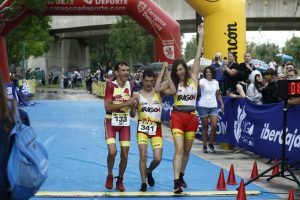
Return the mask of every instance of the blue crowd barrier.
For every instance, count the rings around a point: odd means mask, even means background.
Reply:
[[[225,108],[225,112],[223,113],[220,108],[219,111],[216,140],[218,142],[225,142],[233,145],[237,147],[244,148],[258,155],[272,159],[281,159],[282,149],[283,115],[283,103],[278,103],[261,105],[257,105],[245,99],[233,99],[229,97],[223,97]],[[299,122],[300,110],[300,106],[290,106],[287,113],[286,146],[286,157],[288,163],[293,163],[299,160],[300,150],[300,126]],[[163,98],[162,109],[162,121],[169,122],[170,118],[170,111],[173,104],[173,96],[167,96]]]

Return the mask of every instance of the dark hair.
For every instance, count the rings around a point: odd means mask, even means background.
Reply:
[[[295,75],[298,75],[298,71],[295,69],[289,69],[288,72],[289,72],[293,71]]]
[[[118,71],[120,66],[129,66],[129,64],[125,61],[120,61],[116,63],[114,67],[114,70],[117,71]]]
[[[178,88],[179,82],[180,81],[178,77],[176,72],[177,70],[178,65],[182,64],[182,65],[185,69],[184,88],[185,87],[187,86],[187,82],[188,78],[190,78],[189,72],[188,71],[188,67],[185,61],[186,60],[180,59],[178,59],[174,61],[172,66],[171,77],[175,85],[176,89]]]
[[[233,55],[233,56],[236,62],[237,59],[237,57],[236,53],[229,52],[227,53]]]
[[[274,69],[270,68],[268,68],[263,74],[263,76],[269,75],[274,76],[272,75],[276,75],[276,73]]]
[[[239,71],[236,76],[238,81],[246,81],[247,80],[247,76],[243,71]]]
[[[260,81],[257,81],[256,78],[257,76],[261,76],[261,74],[256,74],[254,78],[254,83],[255,87],[259,92],[259,90],[263,85],[264,84]]]
[[[8,106],[6,91],[2,76],[1,77],[1,73],[0,76],[0,100],[1,98],[0,107],[0,111],[1,109],[0,115],[0,119],[3,123],[2,122],[3,126],[2,126],[5,132],[8,133],[10,132],[13,126],[14,122],[13,116],[14,110],[14,105],[15,101],[13,101],[12,111],[11,112]]]
[[[148,68],[144,70],[143,75],[143,80],[146,76],[149,77],[155,77],[154,71],[150,68]]]
[[[206,73],[207,70],[211,70],[210,71],[212,75],[212,79],[215,79],[216,77],[216,71],[214,67],[212,66],[208,66],[204,69],[203,73],[203,77],[206,78],[207,78]]]

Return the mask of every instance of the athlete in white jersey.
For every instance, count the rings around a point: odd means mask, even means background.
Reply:
[[[191,73],[189,73],[187,65],[185,61],[180,59],[174,61],[172,68],[171,77],[172,79],[165,88],[171,90],[174,97],[174,105],[173,110],[171,113],[171,123],[170,123],[175,149],[174,157],[173,161],[174,177],[174,193],[181,193],[183,188],[188,186],[183,178],[185,171],[189,158],[189,156],[193,142],[198,126],[198,119],[197,115],[195,111],[196,105],[197,85],[198,81],[198,77],[200,70],[200,59],[202,44],[203,32],[203,28],[199,26],[198,30],[199,36],[199,40],[196,54],[193,67],[192,68]]]

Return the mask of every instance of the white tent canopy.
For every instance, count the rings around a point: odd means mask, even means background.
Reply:
[[[212,64],[212,60],[210,59],[204,58],[200,58],[200,65],[201,67],[205,67],[211,65]],[[189,67],[193,66],[194,62],[194,59],[191,60],[187,62],[188,67]]]

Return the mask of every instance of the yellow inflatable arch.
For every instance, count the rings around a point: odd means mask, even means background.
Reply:
[[[204,19],[204,57],[209,58],[213,58],[216,52],[221,52],[223,57],[226,56],[228,52],[232,52],[237,58],[237,62],[243,62],[243,55],[246,51],[246,27],[245,0],[186,0],[186,2],[200,14]]]

